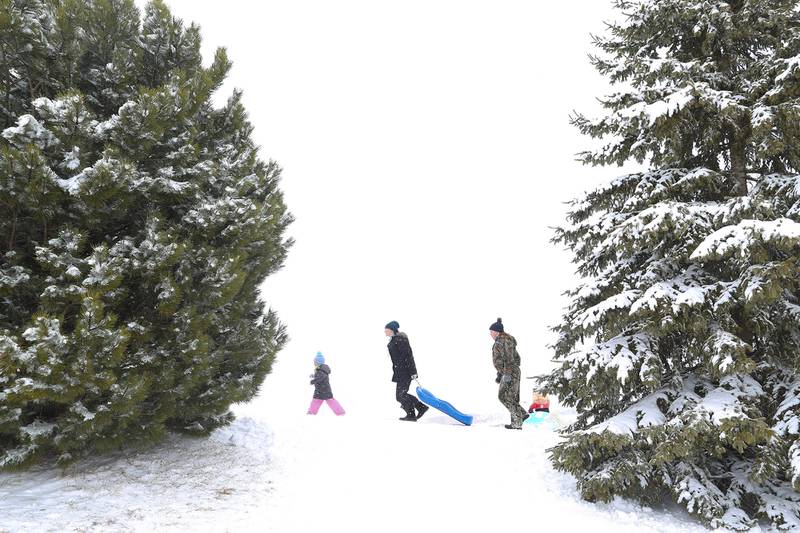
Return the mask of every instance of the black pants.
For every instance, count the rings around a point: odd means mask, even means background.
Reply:
[[[413,409],[422,404],[416,397],[408,393],[411,382],[411,377],[406,378],[400,378],[396,385],[396,400],[400,403],[402,408],[408,413],[413,414]]]

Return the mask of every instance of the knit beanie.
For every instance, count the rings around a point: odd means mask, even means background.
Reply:
[[[389,329],[397,333],[399,329],[399,323],[396,321],[392,321],[387,324],[386,323],[385,329]]]
[[[325,363],[325,359],[322,353],[318,351],[314,359],[315,364],[320,365]]]
[[[498,318],[497,321],[490,326],[490,331],[503,332],[504,332],[504,326],[503,326],[501,318]]]

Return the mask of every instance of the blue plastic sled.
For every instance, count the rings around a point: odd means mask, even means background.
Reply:
[[[419,386],[415,390],[420,401],[446,414],[467,426],[471,425],[473,420],[473,416],[464,414],[459,411],[449,403],[438,398],[429,391]]]
[[[523,422],[526,424],[541,424],[550,418],[550,412],[540,411],[536,411],[532,413],[531,412],[529,417]]]

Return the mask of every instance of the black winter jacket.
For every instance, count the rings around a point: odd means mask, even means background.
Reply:
[[[328,365],[322,364],[316,368],[310,383],[316,386],[313,397],[315,399],[325,400],[333,398],[329,377],[331,371]]]
[[[392,382],[410,381],[412,375],[416,375],[417,371],[411,347],[406,333],[399,332],[391,338],[387,346],[392,363],[393,373]]]

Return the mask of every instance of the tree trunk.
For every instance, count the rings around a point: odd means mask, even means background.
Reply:
[[[734,182],[733,187],[734,194],[741,196],[746,196],[748,192],[747,183],[746,151],[747,141],[747,135],[743,128],[738,127],[733,133],[730,145],[730,166],[731,176]]]
[[[16,209],[13,214],[12,224],[11,229],[10,235],[8,243],[8,251],[12,251],[14,247],[16,236],[17,214]]]
[[[10,72],[9,62],[4,47],[2,57],[2,67],[4,75],[5,103],[6,115],[3,128],[11,126],[12,122],[11,97],[11,86],[13,81]]]

